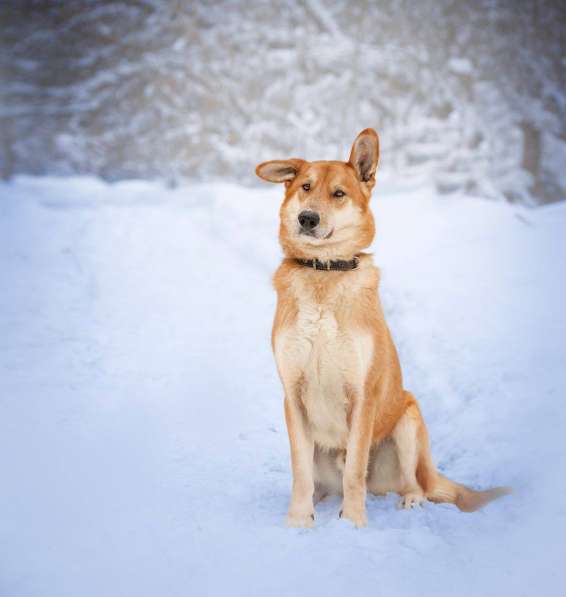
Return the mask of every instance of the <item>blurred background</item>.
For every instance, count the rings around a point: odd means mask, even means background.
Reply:
[[[566,198],[566,52],[566,3],[559,0],[476,0],[472,3],[455,0],[394,0],[339,2],[333,0],[233,1],[56,1],[10,0],[1,4],[0,71],[0,174],[5,180],[17,174],[95,174],[111,181],[130,178],[159,179],[173,185],[190,180],[229,180],[254,184],[254,165],[264,159],[298,156],[314,159],[345,159],[352,139],[360,129],[370,126],[380,131],[382,143],[382,171],[402,180],[431,180],[440,193],[470,194],[531,205],[557,201]]]

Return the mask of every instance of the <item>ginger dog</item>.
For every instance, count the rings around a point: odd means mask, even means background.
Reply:
[[[285,183],[285,197],[280,210],[280,240],[285,256],[273,279],[278,299],[272,334],[272,345],[285,395],[284,406],[290,446],[293,481],[287,523],[293,527],[311,527],[314,523],[314,502],[328,494],[343,494],[342,516],[361,528],[367,524],[365,502],[367,490],[375,494],[395,492],[401,495],[400,507],[411,508],[425,500],[453,503],[465,512],[476,510],[491,500],[508,492],[505,487],[476,492],[443,477],[436,469],[432,461],[426,427],[415,398],[403,388],[400,364],[378,297],[379,272],[369,255],[360,252],[371,244],[375,234],[374,219],[369,207],[379,155],[379,135],[372,129],[365,129],[354,141],[348,162],[332,161],[309,162],[299,159],[268,161],[257,166],[256,174],[267,181]]]

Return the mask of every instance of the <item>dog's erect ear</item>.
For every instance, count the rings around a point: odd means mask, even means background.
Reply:
[[[354,168],[360,181],[365,182],[371,181],[375,175],[379,158],[379,139],[378,135],[374,129],[368,128],[360,132],[353,144],[350,155],[349,162]]]
[[[256,168],[256,173],[258,177],[271,182],[285,182],[287,186],[297,175],[301,168],[306,163],[303,159],[293,158],[294,159],[282,160],[273,160],[259,164]]]

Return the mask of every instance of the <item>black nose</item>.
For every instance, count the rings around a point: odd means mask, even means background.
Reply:
[[[298,217],[299,222],[302,228],[306,230],[311,231],[320,223],[320,218],[318,213],[311,211],[302,211]]]

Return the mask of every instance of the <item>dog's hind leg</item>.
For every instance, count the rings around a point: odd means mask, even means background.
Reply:
[[[421,449],[419,438],[419,431],[422,421],[418,407],[413,399],[397,423],[392,433],[392,437],[396,446],[399,463],[399,492],[402,497],[399,503],[399,508],[410,509],[422,503],[426,499],[423,490],[418,481],[416,473]]]
[[[482,491],[475,491],[452,481],[439,473],[433,463],[430,451],[428,436],[425,424],[417,404],[413,397],[407,393],[410,399],[409,404],[405,412],[398,422],[392,434],[397,447],[400,466],[400,493],[402,497],[400,506],[404,508],[411,508],[423,502],[425,498],[433,502],[454,504],[461,510],[467,512],[475,511],[487,503],[501,496],[509,494],[511,490],[505,487],[498,487]]]

